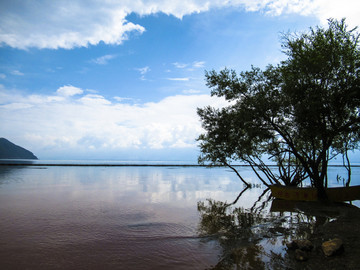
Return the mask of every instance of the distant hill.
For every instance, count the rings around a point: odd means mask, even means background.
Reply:
[[[39,159],[31,152],[21,147],[16,145],[4,138],[0,138],[0,159]]]

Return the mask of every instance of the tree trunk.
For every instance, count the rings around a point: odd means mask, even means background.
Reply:
[[[314,181],[315,187],[317,190],[317,196],[319,200],[323,201],[328,199],[326,192],[326,188],[324,187],[323,182],[321,179],[317,179]]]

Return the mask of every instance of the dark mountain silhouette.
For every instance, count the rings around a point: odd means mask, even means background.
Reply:
[[[21,147],[16,145],[4,138],[0,138],[0,159],[39,159],[31,152]]]

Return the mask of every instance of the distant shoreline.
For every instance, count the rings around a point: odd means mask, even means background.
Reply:
[[[60,164],[62,163],[57,164],[35,163],[0,163],[0,166],[34,166],[32,167],[41,166],[46,166],[57,167],[55,166],[64,167],[208,167],[204,165],[188,164]],[[215,167],[223,167],[221,166],[212,166]],[[248,166],[246,165],[238,165],[241,166]]]
[[[99,163],[93,163],[95,164],[89,163],[80,164],[72,163],[39,163],[38,160],[35,164],[31,161],[24,161],[18,162],[20,161],[9,162],[7,159],[7,162],[2,162],[0,159],[0,166],[27,166],[38,167],[42,166],[51,167],[206,167],[228,167],[224,165],[217,165],[211,166],[195,164],[159,164],[141,163],[137,164],[131,163],[122,163],[124,164],[117,163],[113,164]],[[250,167],[250,165],[239,164],[237,165],[231,165],[237,167]],[[335,165],[330,165],[327,167],[344,167],[341,165],[333,164]],[[360,167],[360,165],[360,164],[351,165],[352,168]],[[277,165],[267,165],[270,167],[277,167]]]

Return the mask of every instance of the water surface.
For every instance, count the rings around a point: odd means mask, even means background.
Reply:
[[[213,234],[204,227],[202,211],[198,211],[198,202],[203,202],[210,198],[215,201],[232,202],[243,188],[242,183],[233,172],[225,168],[183,167],[67,167],[45,166],[0,166],[0,265],[2,269],[208,269],[218,264],[224,256],[226,235]],[[264,261],[268,260],[265,254],[268,250],[277,249],[281,255],[284,251],[280,236],[271,240],[253,234],[254,228],[261,228],[258,224],[269,223],[271,219],[262,220],[259,216],[258,221],[250,224],[252,231],[250,236],[239,240],[243,246],[253,248],[260,246],[265,252],[254,251],[257,257]],[[264,190],[248,168],[240,167],[240,171],[246,180],[252,182],[256,187],[245,191],[236,205],[245,211],[253,206]],[[271,203],[268,193],[260,201],[257,206],[267,203],[263,208],[269,208]],[[356,170],[353,177],[358,180],[359,174]],[[249,244],[252,240],[256,242],[256,246]]]

